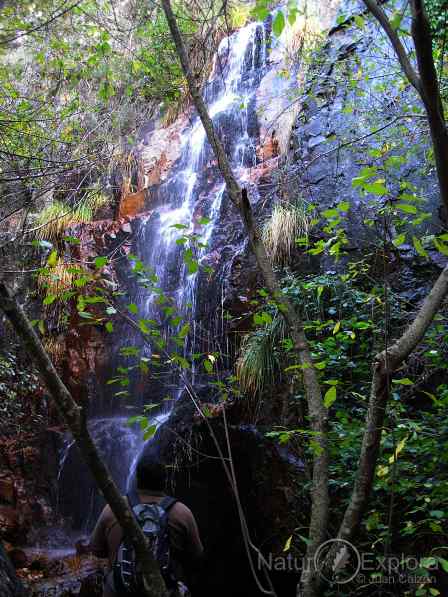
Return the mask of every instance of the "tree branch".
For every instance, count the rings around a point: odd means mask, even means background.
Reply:
[[[430,24],[422,0],[411,0],[412,22],[412,35],[416,52],[417,63],[421,81],[421,97],[426,109],[432,140],[442,202],[444,203],[448,217],[448,134],[435,64],[433,58],[433,48]]]
[[[368,9],[378,21],[391,42],[404,73],[419,95],[425,107],[427,114],[433,146],[441,199],[448,213],[448,169],[446,165],[448,161],[448,130],[446,125],[436,68],[433,60],[431,27],[422,0],[411,0],[412,24],[412,35],[416,53],[418,74],[412,65],[397,32],[393,29],[389,20],[383,9],[377,4],[376,0],[363,0]]]
[[[376,464],[380,448],[382,430],[389,392],[390,377],[412,352],[421,341],[448,293],[448,266],[446,266],[439,276],[412,323],[398,340],[386,351],[382,352],[376,356],[373,366],[373,373],[367,418],[353,491],[338,534],[340,538],[347,540],[352,538],[357,529],[369,498],[374,478]]]
[[[48,388],[60,415],[73,435],[79,449],[99,488],[127,537],[129,537],[136,552],[136,556],[142,567],[142,574],[144,586],[142,593],[146,597],[166,597],[167,593],[165,585],[161,575],[158,563],[154,560],[147,546],[147,541],[126,500],[120,493],[96,447],[81,415],[81,409],[76,403],[62,381],[48,356],[41,342],[23,310],[4,283],[0,281],[0,308],[9,320],[18,336],[21,338],[30,357],[34,361]]]
[[[396,31],[392,27],[388,18],[382,7],[377,4],[376,0],[363,0],[368,9],[378,21],[388,37],[393,47],[402,68],[409,81],[417,91],[421,95],[421,82],[409,59],[406,51]]]

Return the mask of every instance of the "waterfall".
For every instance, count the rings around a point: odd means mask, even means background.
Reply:
[[[225,204],[229,199],[199,117],[195,116],[182,133],[180,157],[171,169],[168,177],[157,189],[154,199],[154,212],[143,221],[135,240],[135,251],[144,264],[157,275],[158,284],[190,322],[192,332],[188,341],[190,351],[199,345],[198,334],[201,324],[198,315],[198,287],[201,272],[189,274],[182,257],[182,248],[176,241],[180,232],[172,225],[183,224],[188,232],[197,232],[197,218],[206,217],[210,220],[202,232],[202,239],[208,245],[200,249],[198,257],[200,262],[205,261],[214,250],[214,237]],[[257,165],[256,147],[259,142],[259,127],[256,109],[256,94],[261,80],[272,67],[268,54],[269,24],[251,23],[222,40],[214,58],[213,68],[204,90],[204,97],[210,114],[237,177],[242,181],[250,180],[250,170]],[[127,419],[122,409],[117,416],[98,417],[90,421],[89,428],[121,491],[126,492],[131,486],[135,467],[144,442],[139,428],[127,426]],[[89,532],[102,505],[92,479],[80,461],[76,448],[68,442],[62,451],[59,477],[61,510],[65,517],[71,517],[73,528]],[[158,321],[161,326],[166,325],[152,294],[142,288],[133,291],[132,300],[137,304],[140,317]],[[181,394],[183,387],[174,377],[163,393],[171,398],[168,408],[162,409],[155,420],[160,424],[168,418],[173,403]],[[126,345],[137,345],[140,341],[127,330],[117,340],[116,351]],[[138,408],[144,403],[143,390],[131,384],[133,405]],[[209,298],[209,308],[218,310],[222,294],[219,287],[216,304]],[[143,354],[150,349],[140,344]],[[152,398],[158,392],[151,387]]]

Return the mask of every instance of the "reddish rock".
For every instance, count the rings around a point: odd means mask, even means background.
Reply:
[[[169,169],[171,164],[169,161],[165,152],[162,152],[160,157],[149,171],[145,172],[145,186],[159,185],[162,180]]]
[[[12,563],[16,569],[24,568],[28,566],[28,558],[26,554],[23,550],[19,549],[14,549],[10,551],[9,550],[8,555]]]
[[[13,508],[9,506],[0,506],[0,536],[4,537],[14,543],[19,537],[18,536],[20,532],[20,520],[18,512]]]
[[[119,218],[130,217],[134,216],[141,213],[145,208],[145,189],[135,193],[131,193],[124,195],[120,202],[119,211]]]
[[[9,504],[15,504],[15,492],[14,481],[12,477],[6,476],[2,476],[4,477],[0,477],[0,501]]]
[[[275,130],[271,134],[257,149],[257,155],[259,159],[263,162],[271,159],[275,157],[279,156],[280,152],[279,142],[276,136]]]

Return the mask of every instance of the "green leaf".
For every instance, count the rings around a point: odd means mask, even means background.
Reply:
[[[146,320],[142,319],[141,318],[138,322],[138,324],[140,331],[144,334],[150,334],[151,330],[149,326],[147,325]]]
[[[64,236],[63,239],[66,242],[70,244],[74,244],[79,245],[80,243],[80,239],[76,237],[72,236]]]
[[[445,244],[441,242],[436,238],[435,239],[434,237],[433,242],[438,251],[442,254],[446,256],[448,256],[448,245]]]
[[[324,405],[327,409],[328,408],[334,403],[336,399],[336,395],[337,391],[335,386],[331,386],[327,391],[324,396]]]
[[[115,393],[114,394],[115,397],[126,397],[130,395],[128,390],[122,390]]]
[[[403,378],[401,379],[393,380],[391,381],[395,384],[401,385],[405,385],[409,386],[414,384],[414,383],[411,379],[407,378]]]
[[[417,214],[418,210],[417,209],[414,205],[413,205],[401,203],[395,205],[396,208],[406,213],[413,214]]]
[[[289,551],[291,547],[292,538],[293,536],[291,535],[287,540],[283,549],[283,552]]]
[[[213,371],[213,365],[209,359],[205,359],[203,362],[204,369],[205,369],[207,373],[211,374]]]
[[[387,194],[388,192],[387,188],[384,185],[381,181],[375,181],[377,182],[364,184],[363,186],[364,190],[368,193],[369,193],[373,194],[377,196],[381,196]]]
[[[198,224],[201,225],[207,225],[212,221],[208,218],[206,217],[202,217],[198,219]]]
[[[330,218],[339,217],[339,213],[337,209],[327,209],[322,212],[322,214],[325,218],[330,219]]]
[[[138,308],[136,304],[134,303],[130,303],[127,307],[131,314],[137,314],[138,312]]]
[[[157,425],[153,424],[153,425],[148,426],[145,430],[143,437],[145,441],[146,441],[152,438],[155,434],[157,430]]]
[[[357,27],[361,29],[364,28],[365,24],[365,20],[359,15],[355,15],[354,20]]]
[[[269,16],[270,12],[265,1],[266,0],[257,0],[256,4],[251,13],[256,20],[263,21]]]
[[[403,13],[399,11],[395,11],[393,14],[392,18],[390,20],[391,27],[395,30],[397,30],[400,26],[403,17]]]
[[[349,201],[344,201],[337,204],[337,209],[342,212],[345,212],[349,210],[351,206]]]
[[[314,364],[315,369],[320,370],[321,370],[325,369],[326,365],[326,363],[325,361],[321,361]]]
[[[407,234],[403,233],[394,238],[392,242],[394,246],[398,247],[405,243],[406,239],[406,235]]]
[[[389,472],[389,468],[388,466],[380,465],[378,465],[376,473],[379,478],[387,476],[388,472]]]
[[[44,298],[43,303],[45,305],[50,305],[55,301],[57,297],[54,295],[48,295]]]
[[[182,369],[189,369],[190,367],[190,363],[183,357],[179,355],[173,355],[172,358],[172,360],[178,364]]]
[[[422,243],[418,238],[414,236],[413,239],[413,245],[418,254],[423,257],[427,257],[428,255],[427,251],[424,248]]]
[[[189,274],[193,274],[197,272],[199,268],[198,262],[195,260],[191,260],[187,262],[187,266],[188,272]]]
[[[441,565],[444,571],[444,572],[448,573],[448,560],[445,559],[439,556],[437,558],[438,561]]]
[[[53,267],[57,264],[58,260],[58,254],[56,250],[53,250],[50,254],[47,261],[47,264],[49,267]]]
[[[310,440],[309,444],[310,448],[315,456],[319,456],[323,453],[323,449],[319,443],[315,440]]]
[[[256,325],[267,325],[271,323],[272,323],[272,316],[267,312],[263,312],[259,313],[255,313],[253,317],[253,320]]]
[[[275,36],[278,37],[281,35],[285,26],[285,18],[282,10],[278,10],[272,24],[272,30]]]
[[[98,270],[99,269],[106,265],[108,262],[108,258],[105,256],[99,256],[94,259],[95,266]]]
[[[188,323],[184,324],[178,334],[179,337],[181,338],[185,338],[187,335],[190,329],[190,325],[191,324]]]
[[[106,331],[110,333],[113,332],[113,323],[110,321],[108,321],[105,326]]]

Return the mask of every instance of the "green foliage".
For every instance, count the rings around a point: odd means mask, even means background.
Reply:
[[[38,214],[35,229],[35,238],[42,240],[48,240],[52,242],[60,242],[68,228],[77,224],[91,222],[94,217],[96,211],[105,205],[107,201],[106,197],[96,190],[91,192],[87,192],[82,200],[74,207],[68,205],[59,201],[55,200]]]
[[[46,413],[43,402],[43,391],[37,373],[12,345],[7,352],[0,350],[0,414],[2,422],[2,435],[13,437],[22,432],[36,431],[36,429],[44,426],[47,422]]]
[[[285,326],[283,317],[279,314],[274,317],[260,317],[254,321],[261,324],[253,333],[249,334],[243,339],[238,360],[236,365],[237,379],[243,392],[252,395],[260,394],[274,384],[280,373],[280,363],[278,359],[278,345],[284,337]]]

